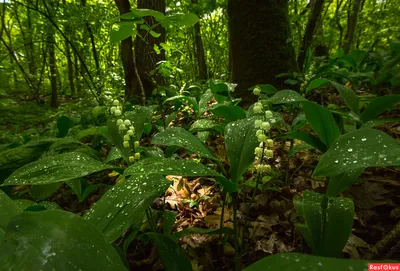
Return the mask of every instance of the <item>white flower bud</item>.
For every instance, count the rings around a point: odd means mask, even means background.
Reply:
[[[254,113],[261,113],[262,112],[262,108],[259,106],[254,106],[253,109]]]
[[[261,92],[261,91],[257,86],[255,89],[254,87],[253,94],[259,96]]]
[[[130,137],[127,133],[126,136],[125,134],[123,138],[124,140],[125,141],[129,141],[130,139]]]
[[[126,126],[130,126],[131,125],[131,121],[129,120],[125,120],[124,123]]]
[[[268,158],[273,158],[274,156],[273,151],[271,150],[267,150],[267,148],[264,152],[265,157]]]
[[[118,119],[117,121],[117,125],[119,125],[123,124],[123,120],[122,119]]]
[[[135,157],[134,156],[130,156],[129,158],[129,162],[131,162],[131,163],[135,161]]]
[[[140,145],[139,141],[135,141],[134,144],[135,148],[138,148]]]
[[[140,158],[140,153],[135,153],[135,157],[138,161]]]
[[[113,103],[113,105],[118,106],[119,105],[119,101],[118,100],[114,100]]]
[[[270,129],[270,125],[269,122],[263,122],[261,126],[261,128],[267,131]]]
[[[117,109],[117,111],[116,109],[114,115],[116,116],[120,116],[122,114],[121,110]]]
[[[122,131],[126,130],[126,126],[124,124],[120,124],[122,125],[119,125],[119,130]]]
[[[129,147],[129,141],[124,141],[123,144],[124,147],[127,148]]]
[[[127,131],[127,135],[132,136],[134,135],[134,131],[130,129],[130,130]]]
[[[260,142],[264,142],[265,138],[266,140],[266,135],[262,134],[261,134],[259,135],[258,136],[258,141]]]
[[[265,143],[266,143],[267,147],[273,147],[274,142],[273,141],[272,139],[267,139]]]
[[[269,110],[268,109],[265,113],[266,118],[272,118],[273,117],[273,113]]]
[[[262,122],[262,120],[256,120],[255,123],[255,127],[258,128],[261,126]]]

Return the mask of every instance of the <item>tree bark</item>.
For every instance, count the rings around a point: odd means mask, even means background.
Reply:
[[[196,55],[198,66],[198,75],[200,80],[207,80],[208,78],[207,66],[206,64],[205,53],[202,39],[201,34],[201,29],[200,22],[199,22],[195,24],[194,29],[195,38],[196,50]],[[192,1],[193,6],[198,4],[198,0],[192,0]],[[196,16],[199,16],[198,12]]]
[[[347,27],[347,31],[345,37],[343,46],[343,50],[345,54],[349,53],[351,46],[352,46],[355,34],[359,11],[361,6],[362,0],[350,0],[354,2],[349,4],[349,13]]]
[[[136,36],[135,43],[136,67],[140,77],[146,96],[151,96],[152,92],[156,87],[156,86],[153,82],[153,78],[158,85],[164,85],[164,78],[159,74],[154,73],[154,77],[150,74],[156,70],[157,64],[159,62],[165,60],[165,51],[161,50],[161,54],[157,54],[154,49],[155,45],[159,46],[160,44],[165,42],[165,30],[161,25],[155,26],[157,23],[153,17],[144,17],[145,23],[156,32],[160,34],[160,36],[156,38],[151,35],[145,30],[140,30],[139,32],[140,36]],[[137,0],[137,8],[142,9],[149,9],[165,13],[166,3],[165,5],[165,0]],[[134,80],[135,88],[140,88],[140,84],[139,80]]]
[[[125,78],[125,99],[129,99],[133,97],[140,97],[140,92],[138,88],[135,88],[135,80],[136,76],[135,75],[134,65],[133,52],[133,48],[132,50],[133,44],[132,38],[131,36],[121,41],[121,57],[123,65]],[[121,15],[127,13],[129,13],[131,8],[129,0],[114,0],[117,7]]]
[[[279,89],[285,88],[284,79],[280,78],[276,78],[277,74],[298,70],[293,46],[289,40],[290,36],[290,27],[288,15],[288,0],[266,0],[260,1],[250,0],[228,0],[228,6],[229,26],[231,58],[232,62],[231,81],[238,84],[233,94],[237,97],[241,97],[243,105],[246,106],[257,100],[256,96],[250,94],[248,88],[257,84],[266,83],[274,85]]]
[[[85,20],[85,24],[86,30],[88,34],[91,44],[93,57],[95,64],[96,69],[96,73],[98,73],[100,69],[100,67],[98,55],[95,42],[94,35],[91,26],[87,20]],[[87,0],[81,0],[81,4],[85,9],[87,2]]]
[[[306,57],[308,49],[309,49],[313,39],[313,37],[316,31],[318,22],[321,16],[322,8],[323,8],[324,0],[311,0],[311,11],[303,38],[302,43],[297,60],[300,70],[303,70]]]
[[[52,25],[48,24],[47,42],[48,40],[49,62],[50,75],[51,91],[52,95],[51,96],[51,107],[53,108],[57,108],[58,106],[58,101],[57,80],[57,71],[56,67],[55,44],[54,30]]]

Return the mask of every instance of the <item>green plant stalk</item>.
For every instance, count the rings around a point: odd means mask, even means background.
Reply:
[[[147,209],[145,210],[147,211],[145,211],[147,219],[149,223],[150,227],[154,233],[155,231],[156,233],[156,229],[155,224],[153,220],[153,218],[151,214],[150,207]]]
[[[226,194],[223,197],[222,202],[222,206],[220,222],[220,231],[219,236],[221,243],[220,251],[220,255],[221,257],[223,256],[224,246],[224,235],[222,231],[222,230],[224,223],[224,216],[225,208],[227,197],[227,193],[223,193]]]
[[[244,231],[247,227],[248,221],[249,221],[248,217],[251,206],[255,199],[261,175],[262,174],[258,173],[256,179],[256,185],[252,195],[252,197],[248,206],[246,210],[245,216],[244,229]],[[242,242],[242,256],[246,248],[245,243],[245,235],[243,231]],[[264,158],[265,144],[265,142],[263,145],[262,151],[262,155],[260,159],[260,163],[261,165]]]
[[[241,264],[239,254],[239,240],[237,222],[237,193],[234,193],[232,196],[233,208],[233,221],[234,241],[234,251],[235,249],[234,261],[235,271],[240,271],[241,269]]]
[[[290,160],[289,156],[289,152],[292,150],[294,141],[292,138],[290,141],[290,145],[289,150],[286,161],[285,176],[285,182],[286,186],[288,186],[289,180],[289,164]]]

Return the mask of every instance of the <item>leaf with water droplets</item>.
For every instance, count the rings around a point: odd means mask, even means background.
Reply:
[[[118,159],[123,158],[121,154],[121,153],[118,148],[114,147],[112,147],[108,154],[106,159],[102,162],[104,163],[108,163],[114,161]]]
[[[317,149],[323,153],[327,150],[327,148],[325,144],[315,136],[311,134],[304,132],[291,132],[281,137],[284,138],[297,139],[303,141],[308,144]]]
[[[190,177],[201,176],[223,176],[217,172],[213,170],[208,168],[202,164],[191,160],[185,160],[169,158],[149,158],[140,161],[129,167],[124,171],[124,175],[127,176],[137,174],[151,174],[149,173],[164,175],[169,175]]]
[[[225,142],[226,150],[230,165],[230,172],[231,178],[234,183],[237,183],[241,177],[252,163],[254,162],[255,157],[254,153],[254,149],[259,145],[256,134],[256,128],[254,124],[256,117],[246,119],[237,121],[228,124],[225,129]]]
[[[199,119],[192,124],[189,130],[191,132],[210,131],[212,131],[222,134],[224,130],[224,126],[219,124],[212,120],[204,119]]]
[[[43,184],[47,184],[70,180],[81,177],[107,169],[114,168],[100,162],[85,154],[74,152],[66,153],[55,156],[46,157],[35,162],[26,165],[17,170],[9,177],[5,181],[3,185],[25,185],[30,184],[34,185]]]
[[[112,245],[107,243],[102,235],[89,223],[80,217],[72,213],[58,210],[49,210],[37,212],[25,212],[13,218],[7,227],[4,239],[6,240],[0,247],[0,255],[1,269],[10,271],[33,270],[112,270],[118,271],[127,270],[118,254]]]
[[[6,227],[13,217],[17,215],[22,212],[22,211],[15,202],[8,197],[1,189],[0,191],[0,211],[1,215],[0,224],[0,240],[1,242]]]
[[[304,105],[304,109],[306,116],[307,120],[312,128],[318,135],[321,140],[325,145],[329,147],[333,142],[336,138],[340,136],[340,132],[339,128],[336,124],[333,117],[331,112],[327,109],[313,102],[305,102]],[[311,144],[310,141],[306,143]]]
[[[269,256],[268,256],[254,263],[243,270],[244,271],[259,271],[274,270],[297,271],[301,270],[324,271],[363,271],[368,270],[368,261],[360,260],[346,259],[330,258],[304,254],[296,253],[283,253]]]
[[[294,199],[294,203],[297,214],[301,217],[304,222],[296,225],[297,227],[302,233],[308,245],[312,248],[314,253],[319,256],[336,257],[340,254],[348,239],[352,228],[354,216],[354,205],[351,199],[332,197],[327,197],[321,194],[311,191],[305,190],[303,198],[297,197]]]
[[[360,175],[365,168],[358,168],[351,170],[340,174],[335,176],[331,176],[329,179],[328,187],[327,191],[327,195],[333,197],[337,196],[348,188],[354,183],[358,180]],[[335,162],[339,163],[339,160],[335,160]]]
[[[178,146],[186,149],[192,152],[197,153],[204,157],[209,158],[215,160],[219,159],[213,154],[209,148],[196,137],[192,134],[184,129],[179,127],[173,127],[165,130],[155,135],[152,140],[152,144],[164,145],[171,146]]]
[[[141,224],[145,214],[145,210],[160,194],[164,193],[170,184],[162,175],[150,174],[135,174],[115,186],[106,192],[98,202],[85,214],[84,218],[94,225],[105,237],[108,242],[112,242],[119,238],[132,224]]]
[[[397,141],[382,131],[367,128],[363,128],[348,133],[339,137],[321,158],[314,172],[314,176],[334,176],[354,169],[372,167],[393,166],[400,165],[400,146]]]
[[[293,90],[283,90],[279,91],[273,96],[267,100],[270,103],[275,104],[279,104],[295,102],[301,102],[308,101],[307,99],[302,96],[297,92]]]

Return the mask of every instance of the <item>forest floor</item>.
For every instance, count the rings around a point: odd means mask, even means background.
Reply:
[[[272,177],[268,183],[262,186],[249,209],[249,204],[255,182],[255,175],[250,171],[245,177],[245,188],[239,199],[238,222],[242,229],[240,239],[244,241],[243,263],[247,265],[267,255],[285,252],[311,252],[302,239],[295,227],[298,218],[293,205],[293,198],[300,195],[307,189],[325,193],[325,179],[311,177],[320,155],[317,151],[307,150],[296,153],[288,162],[286,158],[290,147],[286,143],[282,149],[282,143],[276,140],[274,150],[275,155],[271,166],[276,169],[278,174]],[[342,195],[354,199],[356,215],[351,236],[344,250],[345,258],[361,259],[373,251],[374,245],[393,229],[400,219],[400,171],[393,168],[369,168],[362,173],[360,180]],[[222,211],[221,200],[221,192],[215,183],[205,178],[185,178],[178,176],[168,176],[174,182],[167,191],[165,197],[166,209],[176,211],[178,215],[174,225],[174,231],[180,231],[189,227],[208,229],[219,229]],[[234,255],[233,240],[228,240],[221,254],[219,235],[197,233],[181,238],[180,243],[192,259],[193,270],[232,270]],[[48,200],[57,203],[62,209],[82,215],[106,192],[107,188],[100,188],[81,204],[77,198],[65,184]],[[154,246],[144,246],[135,241],[129,247],[127,257],[132,270],[152,270],[163,269]],[[109,172],[87,176],[88,182],[113,185],[118,177]],[[383,249],[378,257],[382,259],[400,259],[400,243],[398,239],[394,245]],[[207,142],[223,162],[227,165],[221,136],[215,136]],[[400,139],[400,123],[391,123],[377,127],[396,139]],[[231,207],[224,207],[224,227],[233,228],[233,216]],[[24,113],[28,123],[21,130],[27,129],[29,125],[29,117],[37,116],[38,112],[28,109],[19,112],[19,120]],[[153,208],[159,208],[165,198],[161,197],[153,203]],[[7,130],[15,129],[15,123],[8,121]],[[394,110],[389,117],[400,117],[400,112]],[[188,153],[182,152],[180,157],[188,157]],[[12,116],[14,108],[6,113]],[[13,192],[18,192],[19,187],[15,187]],[[42,121],[50,121],[45,116]],[[39,123],[37,118],[31,123]]]

